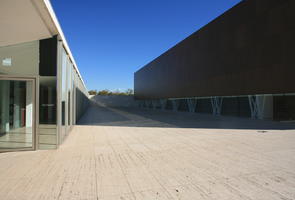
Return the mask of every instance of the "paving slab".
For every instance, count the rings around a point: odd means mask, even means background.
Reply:
[[[294,124],[244,119],[232,117],[215,117],[204,115],[146,110],[102,107],[97,105],[92,105],[82,118],[79,125],[75,126],[64,143],[56,150],[48,150],[0,153],[0,199],[7,200],[73,199],[108,200],[168,200],[216,199],[220,200],[239,199],[246,200],[295,199],[295,137]]]

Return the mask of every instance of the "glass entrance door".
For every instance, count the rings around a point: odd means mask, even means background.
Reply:
[[[34,116],[35,108],[35,83],[34,79],[17,79],[13,80],[9,79],[5,79],[0,77],[0,151],[10,151],[19,150],[34,149],[34,140],[35,120]]]

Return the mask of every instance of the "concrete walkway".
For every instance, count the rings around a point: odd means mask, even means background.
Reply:
[[[236,200],[242,199],[249,200],[288,200],[295,199],[295,131],[290,129],[284,124],[273,123],[231,118],[216,118],[208,116],[190,115],[182,113],[136,110],[130,111],[98,107],[93,105],[84,116],[79,125],[75,127],[63,145],[57,150],[26,152],[4,153],[0,154],[0,199],[7,200],[59,199],[72,200],[76,199],[111,200],[165,200],[170,199],[193,200],[197,199]],[[185,118],[198,120],[185,122]],[[259,129],[255,129],[255,123]]]

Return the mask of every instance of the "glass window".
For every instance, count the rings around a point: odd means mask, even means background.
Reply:
[[[34,119],[33,117],[34,101],[33,82],[31,81],[0,80],[0,151],[2,150],[18,148],[33,148],[33,123]]]
[[[57,95],[56,86],[56,77],[40,77],[40,91],[39,96],[40,94],[39,105],[39,123],[42,124],[56,124],[56,111],[57,105],[56,107],[57,100],[56,93]]]

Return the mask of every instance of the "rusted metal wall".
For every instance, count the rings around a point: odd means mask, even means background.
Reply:
[[[134,80],[135,98],[140,99],[175,98],[191,97],[261,94],[291,93],[295,91],[295,0],[245,0],[240,3],[207,25],[184,40],[135,73]]]

